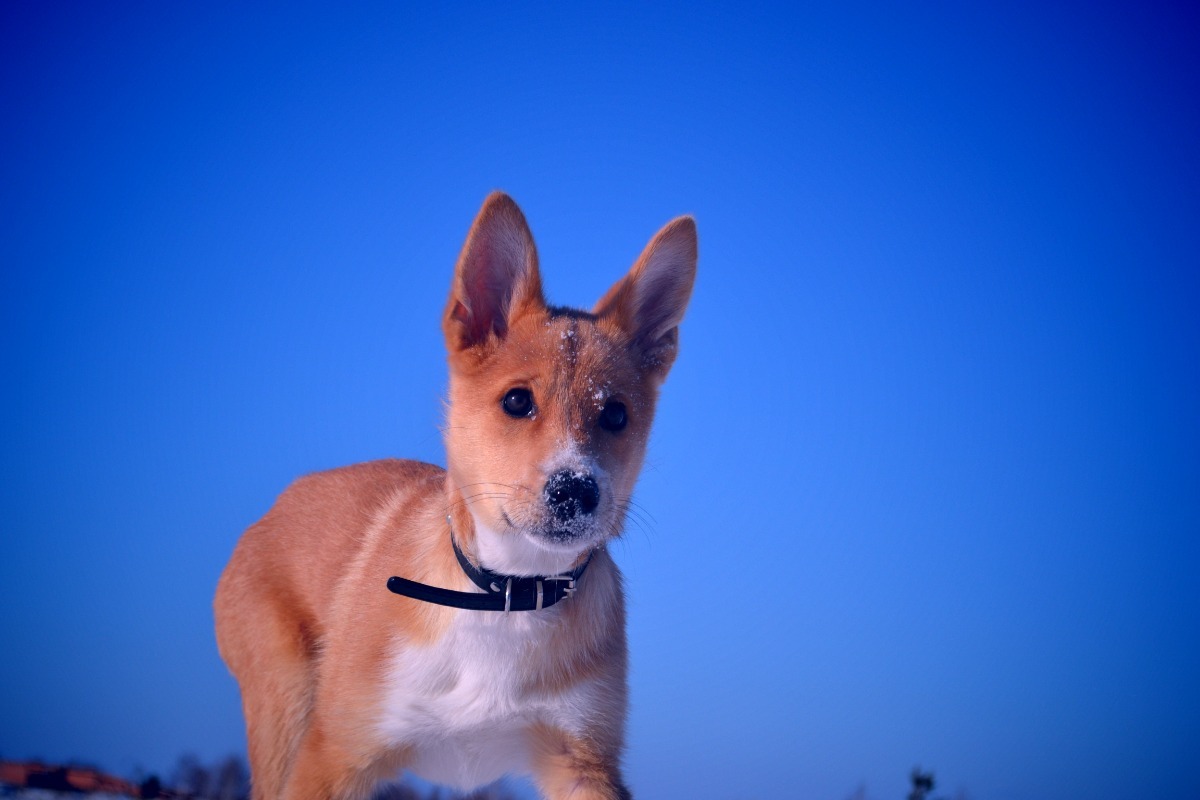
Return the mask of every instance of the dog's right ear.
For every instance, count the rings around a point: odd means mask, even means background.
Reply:
[[[470,230],[458,260],[443,323],[447,346],[452,353],[485,345],[494,338],[504,339],[512,319],[531,304],[544,304],[534,242],[523,213],[509,195],[494,191],[484,202]]]

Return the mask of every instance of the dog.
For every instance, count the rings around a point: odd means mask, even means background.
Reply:
[[[589,311],[548,305],[544,300],[533,237],[517,203],[498,191],[484,200],[457,262],[442,324],[448,354],[449,384],[444,432],[447,468],[400,459],[375,461],[304,476],[285,490],[265,516],[244,533],[219,581],[214,603],[218,650],[241,687],[255,800],[356,800],[405,769],[428,780],[467,790],[509,774],[529,774],[547,799],[606,800],[629,797],[620,769],[627,701],[623,581],[606,545],[620,535],[644,456],[660,387],[677,355],[680,324],[692,292],[697,260],[696,222],[688,215],[671,221],[653,237],[628,273]]]

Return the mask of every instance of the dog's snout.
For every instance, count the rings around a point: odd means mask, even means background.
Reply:
[[[591,475],[569,471],[562,471],[552,476],[547,482],[545,488],[546,501],[556,517],[561,521],[566,521],[582,514],[591,514],[599,504],[600,494],[598,485]]]

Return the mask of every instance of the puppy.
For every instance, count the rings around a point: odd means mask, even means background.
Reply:
[[[365,463],[300,478],[240,540],[219,582],[214,605],[219,651],[241,687],[255,800],[347,800],[368,796],[373,786],[405,769],[432,781],[468,790],[507,774],[530,774],[547,799],[604,800],[628,797],[619,769],[627,700],[623,591],[606,543],[620,535],[647,444],[659,388],[676,356],[679,326],[691,293],[697,261],[696,229],[690,216],[673,220],[654,237],[631,269],[589,312],[545,304],[534,243],[522,212],[508,196],[496,192],[486,199],[462,248],[442,322],[449,362],[449,392],[444,433],[448,468],[397,459]]]

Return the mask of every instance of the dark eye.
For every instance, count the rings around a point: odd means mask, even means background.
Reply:
[[[514,388],[508,391],[502,401],[502,407],[506,414],[515,418],[528,417],[534,410],[532,394],[528,389]]]
[[[628,420],[625,405],[617,400],[610,400],[606,402],[600,415],[599,422],[600,427],[611,432],[618,432],[625,428]]]

